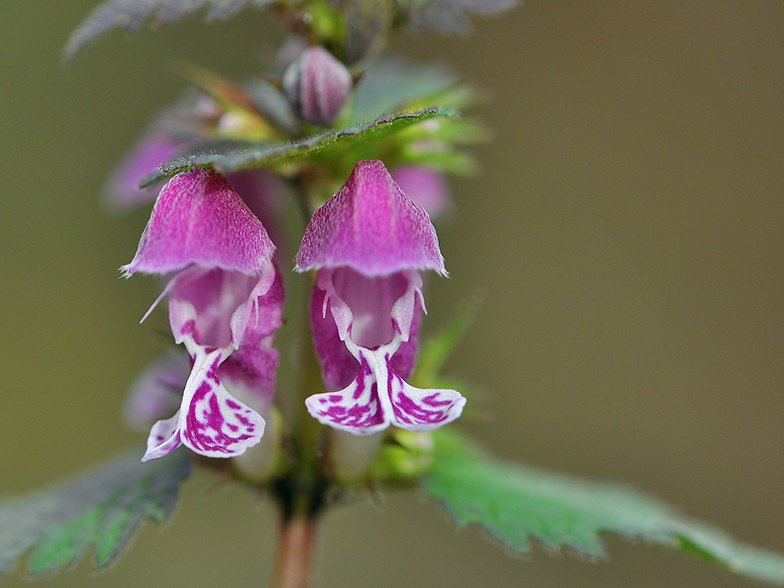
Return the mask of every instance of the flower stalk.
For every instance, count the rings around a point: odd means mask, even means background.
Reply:
[[[308,588],[311,584],[313,560],[315,551],[316,535],[318,519],[299,518],[289,519],[283,517],[280,522],[278,534],[278,551],[276,555],[273,588]]]

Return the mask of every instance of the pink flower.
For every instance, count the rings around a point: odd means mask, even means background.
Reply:
[[[262,224],[250,211],[225,178],[214,170],[194,170],[175,177],[161,190],[133,261],[122,269],[128,277],[137,271],[153,274],[168,274],[176,272],[155,304],[168,294],[170,324],[176,342],[184,344],[192,363],[179,410],[173,417],[159,421],[152,427],[144,460],[162,457],[182,444],[206,457],[231,457],[258,443],[264,431],[265,422],[258,412],[236,398],[233,391],[263,410],[271,405],[278,354],[272,347],[272,336],[280,325],[283,294],[281,279],[271,259],[275,249]]]
[[[435,231],[425,211],[402,192],[380,161],[363,161],[358,163],[344,187],[315,213],[305,233],[297,257],[297,271],[318,270],[317,281],[311,300],[311,318],[316,352],[322,364],[324,381],[329,391],[309,397],[305,403],[311,414],[322,423],[353,434],[366,435],[385,429],[391,424],[412,431],[432,430],[460,417],[466,399],[454,390],[425,390],[414,388],[405,381],[410,375],[418,349],[417,337],[421,312],[424,308],[421,271],[433,270],[442,275],[446,274]]]

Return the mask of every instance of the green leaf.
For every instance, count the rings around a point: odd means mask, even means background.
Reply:
[[[458,82],[458,77],[444,65],[435,63],[423,64],[412,63],[399,57],[380,59],[365,72],[355,89],[349,125],[358,124],[372,119],[384,113],[394,112],[417,100],[432,96],[453,86]],[[430,104],[444,104],[442,100],[433,100]]]
[[[179,158],[164,164],[155,172],[145,177],[141,183],[141,187],[149,186],[157,182],[195,168],[214,167],[223,173],[228,173],[244,169],[264,167],[273,167],[314,156],[318,153],[323,156],[332,154],[333,150],[347,148],[360,142],[367,144],[385,139],[391,134],[423,121],[438,117],[451,117],[456,115],[455,110],[433,107],[415,112],[383,115],[370,122],[336,131],[332,130],[295,142],[285,144],[255,143],[245,143],[245,149],[236,148],[243,143],[236,142],[228,144],[225,150],[211,153],[205,153]]]
[[[137,32],[149,19],[153,25],[166,25],[171,24],[196,11],[207,8],[206,20],[210,22],[224,20],[248,7],[261,8],[277,0],[109,0],[96,7],[71,35],[66,44],[64,51],[65,58],[70,59],[91,43],[115,28],[120,28],[130,34]]]
[[[435,435],[434,461],[429,475],[423,481],[422,488],[426,494],[439,500],[458,525],[477,524],[512,551],[521,554],[529,553],[533,539],[549,550],[567,549],[589,558],[603,558],[605,550],[599,534],[612,533],[697,554],[736,573],[778,584],[784,584],[784,556],[740,544],[720,531],[682,517],[662,502],[625,487],[587,481],[494,460],[476,450],[454,431],[440,430]]]
[[[48,490],[26,496],[0,501],[0,576],[11,573],[19,561],[29,554],[25,569],[33,576],[44,575],[72,565],[93,546],[95,567],[102,569],[112,563],[129,543],[145,517],[160,524],[168,519],[175,505],[181,484],[192,472],[192,455],[181,449],[161,459],[141,464],[138,450],[72,480],[61,483]]]

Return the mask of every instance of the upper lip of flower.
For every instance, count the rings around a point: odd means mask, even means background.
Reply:
[[[314,214],[305,232],[296,260],[295,271],[303,272],[314,269],[348,266],[367,276],[383,276],[407,269],[422,271],[432,270],[442,275],[447,275],[435,230],[424,209],[409,199],[400,189],[380,161],[360,161],[341,190]]]
[[[261,223],[242,201],[226,178],[211,168],[183,173],[175,177],[164,186],[153,209],[150,220],[142,235],[137,252],[130,264],[120,268],[127,277],[138,271],[159,274],[178,271],[192,265],[236,271],[248,274],[258,273],[271,260],[275,247]]]

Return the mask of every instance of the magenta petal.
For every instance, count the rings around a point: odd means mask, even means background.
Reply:
[[[280,177],[264,170],[251,169],[234,172],[226,176],[240,197],[254,215],[261,221],[273,243],[280,244],[285,242],[283,228],[278,221],[283,209],[287,189],[285,181]]]
[[[104,200],[111,209],[119,211],[129,210],[134,207],[154,200],[157,192],[153,189],[142,189],[138,187],[140,181],[144,176],[153,171],[160,165],[175,156],[182,148],[181,144],[164,135],[154,134],[142,138],[111,174],[104,190]]]
[[[408,377],[412,371],[418,350],[417,336],[420,324],[421,308],[419,297],[416,293],[421,281],[416,274],[410,275],[404,272],[382,277],[367,278],[348,268],[340,268],[336,270],[321,270],[311,298],[310,312],[314,346],[322,367],[322,376],[328,391],[339,390],[347,386],[355,377],[358,367],[357,360],[349,351],[343,340],[351,326],[351,337],[354,342],[365,347],[373,347],[391,342],[395,332],[395,323],[408,335],[393,356],[391,362],[395,371],[403,377]],[[340,329],[336,322],[335,315],[344,318]],[[329,301],[324,305],[327,289],[331,291]],[[406,312],[412,304],[411,313]]]
[[[181,343],[185,336],[192,336],[199,345],[213,347],[226,347],[231,344],[236,348],[243,345],[246,334],[252,338],[249,344],[254,344],[271,335],[280,326],[280,313],[283,300],[282,285],[275,265],[271,262],[266,264],[259,274],[251,275],[217,269],[193,267],[179,273],[173,278],[165,291],[169,297],[169,316],[171,328],[176,342]]]
[[[391,415],[387,414],[380,400],[375,376],[366,358],[362,357],[358,374],[353,382],[343,390],[314,395],[306,399],[306,406],[311,415],[323,424],[354,434],[367,435],[386,429],[389,425]]]
[[[310,312],[314,346],[318,358],[322,367],[322,378],[328,391],[339,390],[346,387],[356,376],[359,365],[356,358],[349,351],[341,338],[331,310],[327,307],[327,313],[324,312],[324,299],[327,293],[315,285],[311,298]]]
[[[198,169],[176,176],[165,185],[159,195],[133,261],[122,269],[128,276],[138,271],[149,273],[166,273],[182,269],[191,264],[207,267],[238,271],[248,274],[258,272],[274,253],[274,247],[261,223],[242,201],[226,178],[213,169]]]
[[[444,175],[438,171],[418,166],[405,166],[390,170],[392,177],[404,193],[415,202],[424,208],[432,219],[440,217],[452,208],[452,203],[449,189]]]
[[[435,230],[425,210],[405,195],[380,161],[360,161],[355,167],[348,181],[338,193],[316,211],[307,228],[297,255],[297,271],[347,266],[367,276],[381,276],[404,270],[434,270],[442,274],[446,274]]]

